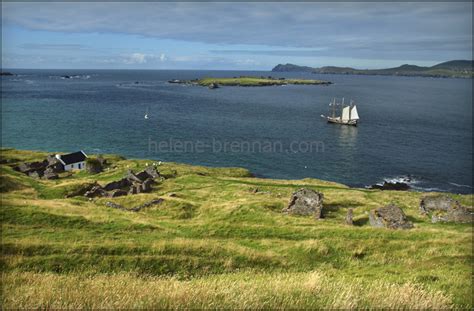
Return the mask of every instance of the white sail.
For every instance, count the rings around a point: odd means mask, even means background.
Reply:
[[[359,117],[356,106],[355,105],[352,107],[351,114],[351,120],[358,120],[359,118]]]
[[[342,120],[344,121],[348,121],[349,119],[350,108],[351,107],[347,106],[343,108],[342,113]]]

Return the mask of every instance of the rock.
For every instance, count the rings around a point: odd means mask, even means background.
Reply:
[[[39,171],[30,171],[28,174],[29,177],[36,178],[40,178],[42,177],[42,173]]]
[[[168,196],[171,197],[177,197],[177,194],[175,193],[169,193]]]
[[[14,76],[14,74],[9,72],[0,72],[0,76]]]
[[[347,214],[345,220],[345,221],[347,225],[351,225],[352,227],[353,223],[353,209],[351,208],[349,208],[347,212]]]
[[[49,167],[44,171],[44,175],[42,177],[43,179],[54,180],[52,179],[57,179],[59,178],[58,174],[55,173],[53,169],[54,168]]]
[[[122,196],[126,196],[127,194],[127,192],[121,189],[114,189],[116,190],[109,191],[107,196],[112,198]]]
[[[375,184],[368,187],[370,189],[390,190],[403,191],[409,190],[411,188],[410,187],[407,183],[399,182],[391,182],[383,181],[385,182],[381,185],[379,184]]]
[[[430,216],[433,223],[440,222],[446,222],[469,223],[473,222],[474,214],[465,207],[461,205],[458,201],[451,198],[445,195],[438,195],[434,196],[424,196],[420,202],[420,212],[425,215]]]
[[[216,83],[213,83],[209,84],[208,88],[211,89],[215,89],[219,88],[219,85]]]
[[[122,210],[126,210],[127,212],[127,209],[121,205],[117,204],[113,202],[108,201],[104,204],[108,207],[117,209]]]
[[[323,198],[323,194],[310,189],[303,188],[293,193],[288,206],[281,211],[281,212],[296,215],[313,215],[317,219],[322,218]]]
[[[413,224],[407,220],[406,216],[402,210],[402,209],[395,205],[391,204],[374,210],[370,210],[369,217],[370,224],[374,227],[383,227],[393,229],[408,229],[413,228]]]
[[[108,195],[108,193],[99,185],[93,186],[90,190],[85,192],[84,196],[90,198],[99,197],[103,197]]]

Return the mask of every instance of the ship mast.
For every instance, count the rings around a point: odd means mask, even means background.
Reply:
[[[333,107],[332,117],[335,118],[336,108],[336,100],[334,97],[332,105]]]
[[[350,100],[349,111],[349,121],[351,121],[351,113],[353,102],[354,101]]]
[[[342,120],[343,111],[344,107],[344,97],[342,98],[341,109],[341,114],[340,119]]]

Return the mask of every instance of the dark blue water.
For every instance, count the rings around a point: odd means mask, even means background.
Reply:
[[[320,76],[302,73],[180,71],[10,70],[21,75],[13,77],[2,77],[2,146],[51,151],[74,151],[81,149],[90,153],[116,153],[131,157],[156,159],[214,166],[236,166],[248,168],[258,176],[293,179],[309,177],[335,181],[354,186],[364,186],[388,179],[411,178],[411,183],[416,189],[472,193],[472,80],[404,77],[325,75]],[[246,75],[271,75],[281,77],[318,78],[335,82],[330,86],[296,86],[250,88],[236,87],[224,87],[213,90],[196,86],[188,86],[166,83],[171,79],[191,79],[207,76],[222,77]],[[329,101],[334,97],[344,97],[356,100],[361,120],[358,128],[328,124],[319,116],[327,113]],[[73,79],[61,79],[60,75],[79,75]],[[145,121],[144,114],[148,111],[149,119]]]

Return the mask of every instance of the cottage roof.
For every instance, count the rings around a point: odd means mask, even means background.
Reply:
[[[63,164],[66,165],[79,162],[86,161],[84,160],[88,157],[87,156],[82,150],[77,152],[58,156]]]

